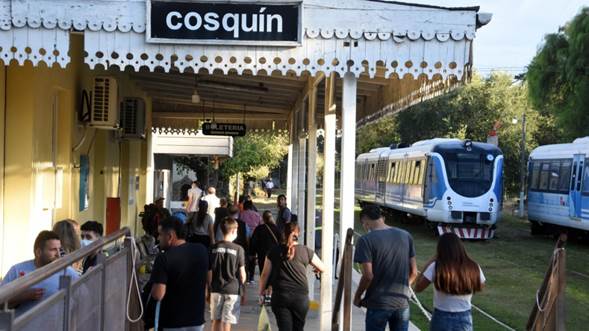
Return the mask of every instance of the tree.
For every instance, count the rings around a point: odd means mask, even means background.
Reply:
[[[521,139],[521,121],[517,125],[511,124],[514,118],[520,119],[523,113],[526,113],[528,134],[526,141],[526,150],[529,151],[537,145],[537,137],[544,137],[538,132],[539,122],[547,129],[554,128],[554,123],[547,117],[542,117],[529,106],[526,84],[514,83],[510,75],[502,73],[495,73],[486,78],[474,75],[471,83],[445,95],[422,102],[388,118],[383,119],[359,129],[357,145],[359,153],[366,152],[371,148],[387,146],[395,142],[413,143],[420,140],[441,137],[467,139],[485,142],[488,133],[497,121],[501,126],[499,133],[499,143],[505,158],[504,179],[506,189],[510,194],[519,191]]]
[[[266,169],[266,175],[272,169],[277,167],[288,151],[288,135],[276,132],[249,132],[243,137],[235,138],[233,146],[233,157],[223,162],[221,169],[223,174],[228,177],[241,173],[251,173],[252,177],[256,177]]]
[[[586,7],[563,28],[556,33],[549,34],[545,36],[543,45],[538,51],[528,68],[526,79],[529,86],[529,95],[531,103],[549,123],[554,118],[561,129],[550,133],[555,138],[564,138],[565,142],[577,137],[589,135],[589,7]]]

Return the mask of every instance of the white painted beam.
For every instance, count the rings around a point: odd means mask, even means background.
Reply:
[[[315,233],[316,223],[315,219],[316,207],[316,179],[317,137],[317,125],[315,119],[317,99],[317,89],[315,84],[309,83],[310,90],[308,95],[307,116],[307,127],[308,133],[307,154],[308,160],[307,165],[308,171],[306,191],[307,196],[306,211],[306,242],[308,247],[315,250]],[[309,286],[309,298],[314,300],[314,286]],[[310,285],[314,285],[315,277],[311,272],[309,276]]]
[[[306,196],[306,188],[307,164],[306,156],[307,146],[306,139],[302,136],[297,137],[299,150],[298,155],[298,178],[296,178],[298,191],[297,196],[297,208],[298,222],[300,227],[301,235],[299,239],[302,243],[306,237],[306,226],[305,212],[306,206],[305,202]]]
[[[333,310],[332,290],[334,277],[333,263],[334,225],[335,179],[336,125],[336,110],[334,100],[335,93],[334,88],[335,75],[331,75],[326,81],[325,86],[324,133],[324,169],[323,174],[322,207],[321,258],[326,267],[321,278],[320,326],[320,331],[331,331],[331,322]]]
[[[339,237],[342,244],[345,239],[347,228],[354,228],[354,207],[355,203],[354,199],[355,181],[355,151],[356,129],[356,112],[357,80],[355,76],[351,73],[346,73],[343,78],[342,125],[341,160],[340,204],[340,220]],[[340,262],[342,258],[343,249],[340,249]],[[342,315],[344,310],[341,310]]]

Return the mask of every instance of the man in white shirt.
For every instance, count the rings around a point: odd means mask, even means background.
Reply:
[[[214,212],[216,208],[220,207],[220,200],[216,195],[216,190],[214,187],[210,187],[207,189],[207,193],[202,199],[208,202],[208,209],[207,213],[214,219],[215,218],[215,214]]]
[[[274,184],[272,179],[273,178],[269,177],[268,178],[265,182],[265,187],[267,195],[267,198],[271,198],[273,187],[274,189]]]
[[[188,219],[192,219],[191,218],[198,210],[198,202],[202,196],[203,191],[200,189],[197,181],[193,181],[191,189],[189,189],[187,193],[188,197],[186,208]]]

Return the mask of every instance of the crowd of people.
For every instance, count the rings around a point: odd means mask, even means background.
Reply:
[[[269,209],[260,214],[249,195],[242,196],[237,204],[230,205],[227,199],[217,197],[215,188],[210,187],[204,192],[196,181],[189,191],[183,216],[172,216],[159,198],[153,205],[146,206],[143,216],[143,226],[146,234],[157,247],[149,281],[144,288],[147,308],[144,319],[146,328],[153,327],[155,310],[150,310],[150,303],[160,302],[158,325],[163,330],[201,331],[204,327],[207,305],[213,330],[230,330],[232,325],[239,323],[241,305],[245,302],[246,283],[254,283],[257,265],[259,277],[258,290],[260,303],[268,301],[277,322],[279,331],[303,330],[309,307],[307,269],[311,266],[316,273],[322,273],[326,267],[313,250],[299,243],[300,228],[293,213],[287,208],[285,195],[278,195],[276,218]],[[411,288],[420,293],[432,283],[434,288],[434,309],[430,330],[472,330],[471,299],[473,294],[482,290],[485,284],[485,277],[479,265],[470,258],[459,238],[451,232],[440,236],[435,254],[425,265],[421,274],[418,273],[413,240],[409,232],[387,225],[378,206],[366,206],[360,213],[360,220],[367,233],[358,239],[355,245],[354,262],[360,266],[362,275],[353,300],[354,305],[366,308],[365,330],[380,330],[408,330],[410,316],[409,303]],[[54,224],[53,229],[40,232],[33,245],[34,259],[14,265],[2,280],[3,286],[80,248],[89,245],[103,235],[102,223],[89,221],[80,226],[75,220],[67,219]],[[18,316],[59,290],[59,277],[65,274],[76,280],[100,261],[102,253],[98,251],[16,296],[6,303]]]
[[[159,325],[162,329],[203,331],[205,320],[205,307],[208,302],[213,330],[230,330],[231,326],[239,322],[240,309],[245,300],[246,284],[254,283],[257,265],[260,277],[258,291],[262,301],[271,296],[270,305],[275,316],[280,330],[303,330],[309,303],[308,297],[307,266],[311,265],[318,274],[325,268],[316,254],[310,249],[298,242],[300,229],[286,203],[284,194],[277,197],[277,223],[271,211],[267,210],[260,214],[249,195],[243,195],[235,205],[229,205],[226,198],[216,198],[216,189],[208,187],[205,195],[198,182],[194,182],[187,196],[185,221],[173,216],[157,220],[157,234],[160,248],[165,251],[156,258],[148,287],[152,298],[161,302]],[[156,227],[148,224],[146,228]]]

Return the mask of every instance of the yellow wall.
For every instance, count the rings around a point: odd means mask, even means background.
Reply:
[[[72,35],[70,51],[71,62],[65,70],[58,67],[48,68],[44,63],[35,68],[28,62],[23,67],[13,62],[8,67],[0,66],[0,164],[4,164],[4,175],[0,178],[0,278],[14,264],[33,257],[33,241],[39,231],[51,228],[53,223],[65,218],[72,218],[81,223],[90,220],[105,222],[106,198],[121,196],[121,224],[135,230],[138,211],[142,210],[145,199],[145,174],[147,149],[145,140],[122,141],[114,131],[93,129],[80,125],[77,120],[77,110],[80,106],[81,89],[91,90],[94,75],[109,75],[117,78],[121,96],[146,96],[129,81],[127,73],[91,71],[83,63],[82,36]],[[89,192],[90,200],[88,209],[79,212],[79,196],[80,154],[88,154],[90,159]],[[135,177],[139,175],[139,191],[135,190]],[[78,150],[72,150],[85,136],[85,140]],[[147,97],[146,104],[150,110],[150,101]]]

